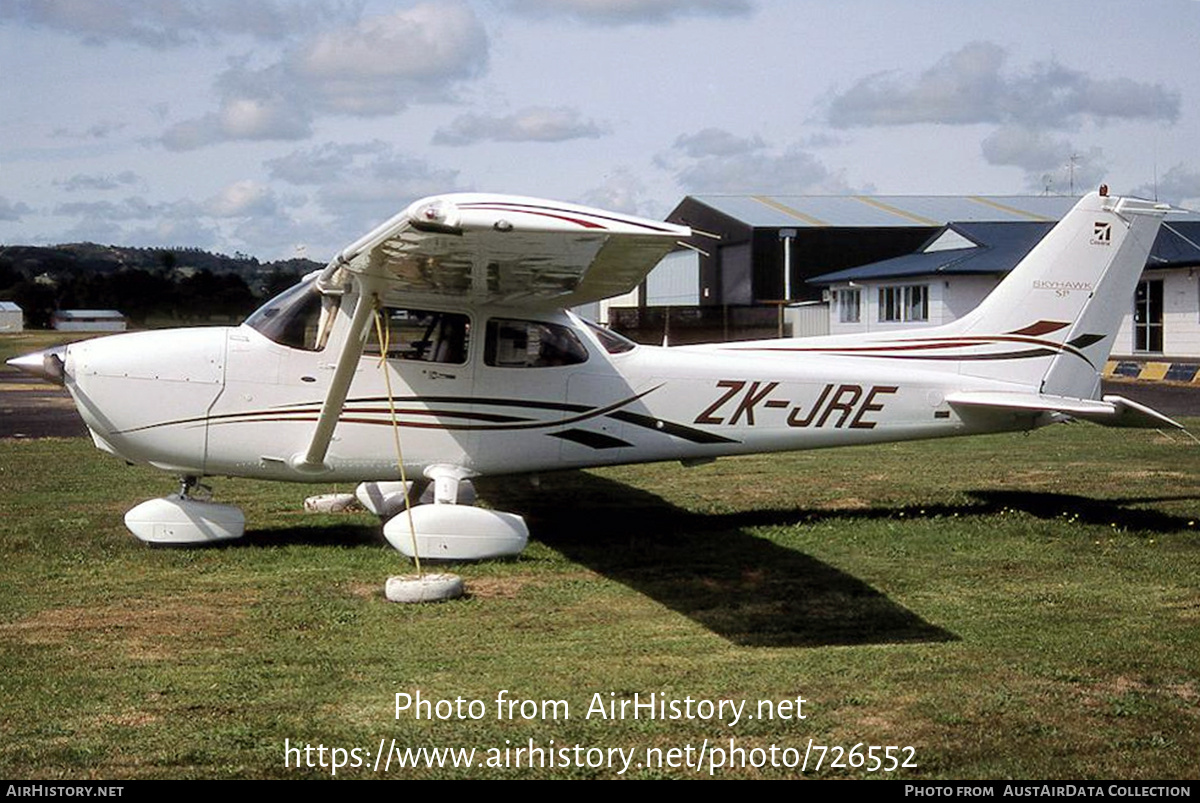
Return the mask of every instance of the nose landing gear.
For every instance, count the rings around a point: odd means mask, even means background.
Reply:
[[[181,478],[179,493],[147,501],[127,511],[125,518],[126,527],[141,541],[154,544],[183,545],[202,544],[241,538],[245,529],[245,516],[237,506],[211,502],[211,489],[199,483],[199,476],[185,476]]]

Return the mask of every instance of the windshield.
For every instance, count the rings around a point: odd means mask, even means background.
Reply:
[[[316,288],[316,281],[303,281],[273,298],[248,317],[245,323],[276,343],[294,348],[312,351],[318,351],[324,348],[338,302],[338,297],[323,296]]]
[[[621,335],[586,318],[580,318],[592,331],[606,351],[611,354],[624,353],[635,349],[637,344]]]

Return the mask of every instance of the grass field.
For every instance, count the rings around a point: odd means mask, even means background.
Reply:
[[[152,549],[137,543],[121,526],[123,512],[138,501],[175,490],[173,479],[105,457],[83,440],[0,441],[0,777],[215,778],[329,777],[330,769],[285,767],[284,744],[361,749],[369,765],[382,739],[399,747],[476,747],[476,762],[521,746],[635,749],[628,777],[692,777],[695,769],[639,766],[647,749],[744,748],[830,746],[912,746],[917,767],[890,771],[808,766],[808,777],[1194,779],[1200,771],[1200,448],[1183,437],[1073,425],[1019,435],[726,460],[693,469],[659,465],[545,476],[538,490],[522,479],[480,482],[486,503],[527,515],[535,539],[520,560],[457,566],[471,593],[463,600],[421,607],[391,605],[381,595],[386,576],[406,570],[402,557],[377,541],[378,524],[365,515],[309,516],[298,511],[307,487],[217,479],[217,498],[244,506],[248,536],[233,547],[186,550]],[[749,702],[803,698],[804,719],[614,720],[585,716],[595,693],[608,702],[646,695]],[[615,777],[617,768],[395,768],[386,777]],[[479,699],[487,706],[482,720],[396,718],[393,695],[418,692],[426,699]],[[496,719],[494,700],[502,688],[513,699],[568,701],[570,718]],[[796,768],[718,768],[719,777],[796,777]],[[336,777],[380,777],[368,767],[344,767]]]
[[[0,363],[11,358],[65,343],[86,339],[91,335],[77,332],[62,332],[39,330],[31,330],[19,333],[5,333],[0,336]],[[14,370],[6,366],[0,365],[0,371]]]

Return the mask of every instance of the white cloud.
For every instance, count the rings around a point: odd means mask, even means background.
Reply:
[[[1158,177],[1156,182],[1145,184],[1134,189],[1131,194],[1146,198],[1155,198],[1171,204],[1193,209],[1200,209],[1200,171],[1179,164],[1172,167]]]
[[[844,193],[852,191],[843,175],[831,171],[815,157],[793,146],[778,154],[754,153],[731,157],[707,157],[680,171],[675,177],[687,191],[695,193],[718,192],[779,194],[800,193]]]
[[[274,215],[277,210],[277,201],[273,192],[266,186],[250,180],[244,180],[231,183],[214,196],[206,200],[203,206],[204,212],[210,216],[224,218],[231,217],[264,216]]]
[[[990,164],[1016,166],[1028,171],[1045,171],[1055,169],[1065,163],[1072,151],[1072,145],[1067,139],[1055,137],[1043,131],[1036,131],[1020,126],[1006,126],[998,129],[982,141],[982,154]]]
[[[315,186],[314,199],[318,207],[335,221],[321,233],[340,245],[361,235],[372,225],[395,214],[418,197],[461,189],[458,170],[441,167],[405,153],[390,144],[378,140],[362,143],[331,143],[295,151],[265,163],[272,178],[301,186]]]
[[[22,216],[29,214],[33,211],[29,206],[22,202],[13,202],[4,196],[0,196],[0,221],[15,221],[20,220]]]
[[[701,158],[707,156],[730,156],[747,153],[763,149],[766,145],[760,137],[747,138],[739,137],[725,130],[709,127],[692,134],[682,134],[675,140],[674,147],[686,155],[695,158]]]
[[[303,99],[298,87],[289,81],[284,71],[278,66],[260,70],[249,70],[242,64],[235,64],[218,77],[216,84],[221,97],[219,109],[203,116],[175,124],[164,132],[161,141],[169,150],[184,151],[232,140],[298,140],[311,136],[312,112]]]
[[[231,99],[223,104],[218,117],[221,129],[230,139],[261,139],[296,138],[307,136],[310,132],[308,121],[303,115],[297,114],[284,102],[277,98],[261,99],[243,97]]]
[[[218,229],[211,225],[203,223],[196,219],[182,218],[163,218],[148,226],[132,229],[119,235],[120,239],[113,239],[109,242],[120,242],[124,244],[133,244],[143,247],[160,247],[183,246],[202,248],[211,248],[224,241]]]
[[[78,174],[64,180],[53,182],[68,192],[91,190],[102,191],[117,189],[137,184],[139,180],[138,175],[129,169],[116,174],[100,174],[96,175]]]
[[[458,171],[435,166],[422,159],[404,153],[388,143],[375,140],[364,143],[328,143],[311,148],[297,150],[266,163],[271,177],[298,185],[312,185],[320,188],[319,199],[333,214],[339,214],[343,204],[370,205],[384,203],[395,206],[388,214],[394,213],[407,203],[422,195],[450,191],[458,186]]]
[[[96,139],[96,140],[105,139],[126,127],[126,123],[113,121],[100,121],[83,130],[73,130],[65,128],[57,128],[51,132],[51,136],[57,138]]]
[[[375,209],[379,217],[388,217],[398,212],[413,200],[425,195],[454,191],[458,184],[458,170],[435,167],[422,159],[396,154],[391,154],[384,158],[374,160],[360,169],[348,173],[339,181],[322,191],[321,200],[332,212],[345,213],[347,205]],[[361,212],[349,213],[361,223],[368,218]]]
[[[114,222],[98,217],[88,217],[79,221],[71,227],[55,235],[44,237],[42,242],[53,243],[87,242],[96,243],[126,245],[130,243],[123,229]]]
[[[84,241],[139,246],[180,245],[208,247],[218,241],[214,227],[200,221],[205,212],[189,201],[150,203],[139,197],[129,197],[122,201],[74,202],[60,204],[54,208],[54,215],[77,219],[70,227],[47,239],[56,242],[73,242]],[[124,225],[135,221],[140,224],[130,228]]]
[[[558,142],[583,138],[598,138],[606,132],[606,128],[590,119],[585,119],[578,110],[565,107],[529,107],[510,115],[498,116],[467,114],[458,117],[446,127],[438,130],[433,137],[433,144],[458,146],[474,144],[483,141],[526,142]]]
[[[656,156],[655,163],[660,167],[673,171],[676,180],[685,191],[693,193],[752,193],[778,194],[801,193],[844,193],[853,191],[842,172],[831,170],[815,157],[796,144],[789,145],[781,150],[774,148],[758,137],[743,138],[721,129],[709,128],[695,134],[683,135],[676,139],[673,151]]]
[[[489,47],[486,31],[469,7],[460,3],[426,3],[385,16],[360,20],[356,25],[316,37],[288,56],[287,74],[304,82],[307,90],[315,93],[318,105],[324,109],[358,115],[389,114],[402,110],[411,99],[442,100],[453,82],[477,76],[486,67]]]
[[[540,18],[551,16],[569,16],[586,22],[610,25],[667,23],[678,18],[704,16],[724,17],[745,16],[751,14],[756,6],[749,0],[509,0],[508,5],[517,13]]]
[[[1067,139],[1019,126],[1003,126],[984,139],[981,145],[984,158],[991,165],[1017,167],[1025,172],[1025,186],[1031,191],[1069,193],[1083,188],[1097,186],[1104,178],[1107,170],[1102,149],[1096,148],[1080,149]]]
[[[479,74],[487,64],[488,42],[484,28],[468,6],[458,3],[418,5],[386,16],[369,18],[328,33],[320,33],[293,48],[274,64],[253,70],[243,61],[232,65],[215,81],[221,104],[217,111],[175,124],[164,133],[161,141],[170,150],[189,150],[226,141],[249,140],[298,140],[310,137],[316,116],[326,114],[373,116],[397,114],[413,102],[446,102],[455,84]]]
[[[342,0],[256,0],[248,3],[241,0],[7,0],[0,7],[0,20],[8,19],[27,25],[61,31],[79,37],[88,44],[103,44],[113,41],[129,41],[157,49],[180,46],[221,34],[246,35],[264,39],[277,39],[357,16],[359,3]]]
[[[608,174],[602,184],[586,192],[580,199],[582,203],[603,209],[626,213],[650,216],[652,214],[645,209],[647,202],[647,189],[645,184],[627,168],[621,167]]]
[[[136,246],[191,246],[204,248],[219,247],[226,249],[249,248],[260,253],[265,249],[285,255],[304,231],[297,223],[276,194],[268,187],[251,179],[231,183],[200,203],[189,199],[151,203],[137,197],[130,197],[120,201],[73,202],[60,204],[53,210],[56,215],[75,219],[73,224],[53,238],[57,242],[86,240]]]
[[[833,127],[888,126],[929,123],[952,124],[992,123],[1068,129],[1078,127],[1083,121],[1143,120],[1173,122],[1180,116],[1180,94],[1159,84],[1142,83],[1127,78],[1097,79],[1053,61],[1036,63],[1022,72],[1006,72],[1007,50],[992,42],[975,42],[947,55],[916,78],[884,72],[863,78],[846,91],[833,97],[827,115]]]
[[[461,185],[458,170],[442,167],[406,153],[386,142],[374,140],[360,143],[328,143],[310,148],[299,149],[265,163],[271,178],[302,187],[312,187],[314,206],[330,219],[320,230],[321,243],[315,243],[318,249],[340,247],[365,233],[370,227],[393,215],[418,198],[428,195],[470,189]],[[297,232],[293,237],[312,242],[313,233]]]
[[[62,216],[80,217],[89,219],[120,220],[145,220],[172,213],[172,204],[150,204],[142,198],[132,196],[118,202],[109,201],[69,202],[57,205],[54,210],[54,214]]]
[[[392,147],[381,141],[377,140],[366,143],[328,143],[310,148],[296,151],[268,161],[265,164],[272,178],[299,185],[311,184],[316,185],[336,181],[344,177],[347,171],[352,170],[360,157],[388,153]]]

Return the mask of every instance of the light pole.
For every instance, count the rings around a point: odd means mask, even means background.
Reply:
[[[791,249],[792,242],[796,236],[797,230],[793,228],[785,228],[778,231],[778,236],[783,245],[783,299],[779,307],[778,318],[778,338],[784,338],[784,325],[785,309],[791,299]]]

